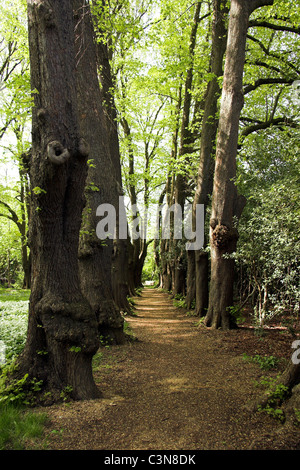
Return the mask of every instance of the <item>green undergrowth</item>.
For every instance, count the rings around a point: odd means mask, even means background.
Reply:
[[[137,338],[131,327],[127,321],[124,321],[124,332],[126,336],[129,341],[136,341],[137,339]]]
[[[256,386],[264,388],[265,390],[266,399],[264,404],[258,406],[258,411],[265,413],[279,421],[284,423],[285,416],[281,406],[285,400],[289,397],[290,391],[288,387],[283,384],[279,383],[279,375],[275,377],[262,377],[259,382],[256,382]]]
[[[12,405],[0,405],[0,450],[22,450],[32,448],[34,448],[34,440],[42,437],[47,418],[47,415],[43,413],[36,413],[23,408]]]
[[[0,302],[11,301],[9,302],[27,301],[29,300],[30,294],[30,290],[22,289],[6,288],[0,287]]]
[[[250,356],[245,353],[242,358],[248,362],[256,364],[263,370],[270,370],[276,368],[279,364],[280,360],[274,356],[270,355],[271,356],[262,356],[258,354],[254,355],[255,356]]]

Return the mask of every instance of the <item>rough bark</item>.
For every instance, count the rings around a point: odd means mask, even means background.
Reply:
[[[76,87],[76,67],[74,43],[73,12],[71,0],[59,1],[28,0],[29,41],[32,89],[37,91],[34,95],[34,104],[32,120],[32,155],[30,163],[31,189],[40,188],[37,192],[32,192],[29,240],[32,254],[32,288],[30,302],[27,342],[19,363],[19,373],[42,379],[46,388],[60,392],[67,386],[72,387],[72,396],[76,399],[86,399],[100,396],[92,375],[91,360],[99,345],[96,318],[88,302],[81,294],[78,265],[78,244],[82,210],[84,202],[83,194],[87,171],[87,154],[81,150],[85,146],[79,129]]]
[[[192,93],[191,95],[194,71],[194,57],[198,27],[200,20],[200,14],[202,2],[198,0],[195,7],[193,22],[191,30],[189,48],[189,54],[190,64],[188,68],[185,83],[185,89],[183,105],[179,154],[181,157],[191,152],[191,145],[194,139],[189,129],[192,98]],[[179,294],[184,295],[186,294],[186,283],[185,281],[187,272],[186,267],[185,251],[182,242],[181,243],[174,239],[173,241],[174,249],[174,283],[173,294],[175,295]],[[188,188],[187,187],[187,175],[184,173],[177,173],[175,184],[175,203],[180,204],[183,213]]]
[[[161,263],[161,254],[159,248],[159,237],[157,236],[154,240],[154,257],[156,268],[159,278],[158,280],[157,287],[162,287]],[[160,209],[163,204],[164,199],[166,195],[167,187],[167,183],[160,195],[158,202],[158,209],[156,217],[157,217],[156,221],[157,225],[158,233],[159,235],[161,231],[162,216],[161,211]]]
[[[284,371],[279,377],[277,383],[285,386],[288,390],[287,399],[284,404],[284,411],[288,420],[293,420],[296,422],[299,420],[295,419],[295,415],[299,409],[300,405],[300,364],[295,364],[291,361],[288,365]]]
[[[120,196],[124,196],[122,181],[118,129],[117,112],[114,97],[114,85],[109,58],[109,53],[107,44],[102,40],[98,40],[97,45],[97,49],[100,72],[101,90],[101,95],[105,118],[108,131],[110,152],[118,192]],[[112,281],[113,297],[120,310],[127,313],[131,313],[131,308],[127,298],[133,294],[129,287],[128,245],[128,240],[121,239],[119,236],[119,204],[116,209],[117,217],[116,236],[113,245],[112,272]],[[125,214],[125,208],[121,199],[119,203],[122,204],[121,211]]]
[[[92,163],[89,168],[85,191],[86,205],[84,209],[79,251],[79,266],[82,292],[88,300],[97,318],[100,334],[113,342],[119,343],[124,341],[123,324],[123,318],[118,307],[114,302],[112,284],[112,265],[113,239],[100,240],[97,236],[96,229],[99,219],[96,214],[98,207],[102,204],[111,204],[117,211],[119,206],[119,194],[116,176],[117,171],[111,159],[109,135],[105,119],[100,90],[97,67],[97,51],[90,9],[88,4],[83,5],[81,0],[73,0],[75,26],[75,44],[77,63],[77,97],[80,116],[80,131],[86,142],[89,149],[89,159]]]
[[[142,272],[145,259],[147,254],[146,231],[146,226],[138,208],[136,188],[134,181],[135,173],[135,157],[132,142],[132,138],[131,129],[125,116],[123,116],[121,120],[122,126],[127,140],[129,159],[129,168],[128,189],[132,214],[131,215],[132,222],[134,219],[135,229],[139,232],[140,236],[143,232],[143,236],[136,237],[132,236],[132,241],[128,240],[128,244],[132,247],[129,251],[130,255],[129,268],[129,282],[134,288],[134,290],[142,286]],[[147,210],[148,203],[147,198],[147,188],[145,188],[145,198],[144,196],[145,204],[144,209]],[[138,225],[136,221],[136,220],[138,220]]]
[[[244,198],[238,196],[234,181],[236,174],[236,159],[238,142],[239,122],[240,115],[243,105],[243,75],[245,58],[246,38],[250,14],[258,7],[273,3],[260,1],[232,0],[231,4],[222,95],[218,133],[213,191],[212,210],[210,225],[211,269],[211,275],[208,312],[205,318],[206,325],[215,328],[229,329],[232,325],[229,307],[233,305],[234,260],[229,256],[235,251],[238,238],[236,223],[242,212],[245,202]]]
[[[191,309],[194,301],[196,297],[195,271],[195,255],[194,251],[187,251],[187,276],[186,283],[187,287],[186,300],[186,304],[188,309]]]
[[[162,286],[166,291],[171,291],[173,282],[171,265],[173,256],[172,250],[173,242],[171,239],[161,239],[160,245],[161,255],[161,276]],[[178,140],[180,124],[180,117],[182,102],[182,84],[180,79],[178,91],[178,96],[174,119],[176,124],[173,132],[172,143],[171,160],[172,162],[176,160],[178,155]],[[168,208],[170,208],[174,202],[174,195],[175,175],[174,170],[170,170],[167,177],[166,186],[166,203]],[[170,227],[172,230],[172,225],[170,220]]]
[[[193,205],[193,217],[195,217],[196,204],[204,204],[205,210],[206,211],[212,191],[214,170],[214,154],[218,124],[218,119],[217,115],[218,107],[218,101],[221,91],[218,78],[223,75],[223,60],[225,52],[227,36],[226,23],[228,12],[225,0],[214,0],[213,7],[211,66],[212,80],[208,83],[204,107],[204,111],[201,135],[201,141],[200,158],[197,181],[197,185]],[[208,305],[209,273],[209,264],[208,253],[203,249],[194,251],[196,312],[200,316],[205,316]]]

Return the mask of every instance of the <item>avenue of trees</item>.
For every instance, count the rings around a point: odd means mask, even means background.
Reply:
[[[249,305],[257,325],[262,326],[274,314],[296,318],[299,312],[299,136],[300,74],[299,39],[300,5],[290,0],[26,0],[10,0],[1,4],[0,81],[1,90],[0,141],[1,149],[0,172],[0,282],[6,286],[16,285],[31,290],[27,342],[18,360],[18,375],[41,379],[46,389],[59,392],[70,385],[74,399],[94,398],[100,395],[92,375],[92,358],[99,347],[99,338],[103,336],[120,345],[125,339],[123,317],[131,312],[130,297],[136,295],[146,279],[180,299],[210,328],[226,330],[237,326],[237,316],[245,305]],[[192,208],[192,228],[197,228],[196,210],[199,204],[204,205],[204,246],[196,250],[187,250],[187,239],[177,237],[173,211],[170,220],[170,237],[157,236],[154,226],[162,227],[169,209],[177,205],[183,212],[187,204]],[[116,228],[104,241],[97,238],[96,229],[100,219],[96,209],[102,204],[109,204],[116,209]],[[281,380],[290,387],[300,381],[299,366],[291,364]],[[120,215],[127,214],[128,237],[120,237]],[[144,236],[133,236],[135,229]]]

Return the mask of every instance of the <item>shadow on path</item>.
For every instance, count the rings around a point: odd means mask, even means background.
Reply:
[[[167,294],[151,288],[144,288],[141,297],[136,299],[136,316],[125,318],[138,340],[121,346],[114,346],[103,350],[103,359],[94,376],[104,396],[103,399],[71,404],[67,407],[59,405],[52,407],[50,418],[53,426],[60,426],[64,429],[62,438],[52,436],[48,445],[52,449],[154,450],[215,450],[250,449],[253,441],[261,434],[267,435],[281,426],[265,415],[257,413],[251,416],[244,410],[244,404],[261,392],[253,384],[260,377],[257,367],[245,362],[241,356],[223,347],[224,332],[196,327],[196,319],[178,313]]]

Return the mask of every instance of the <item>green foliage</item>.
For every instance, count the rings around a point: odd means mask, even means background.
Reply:
[[[238,324],[243,323],[244,319],[243,312],[239,305],[234,305],[236,306],[232,306],[228,307],[229,312],[235,324]]]
[[[68,385],[66,386],[65,386],[63,390],[62,390],[60,394],[60,398],[65,402],[67,402],[71,400],[73,390],[72,386]]]
[[[28,302],[29,300],[30,294],[30,290],[25,289],[5,288],[1,288],[0,286],[0,301],[1,303],[6,302]],[[8,306],[8,310],[12,310],[13,308],[14,307]],[[22,310],[24,306],[21,304],[20,306]],[[6,307],[4,306],[2,305],[2,307]]]
[[[28,319],[28,301],[8,301],[0,302],[0,339],[1,343],[5,348],[5,358],[8,363],[14,360],[22,351],[25,345],[26,339]]]
[[[283,422],[285,418],[284,419],[284,414],[283,410],[279,408],[275,408],[272,406],[268,404],[263,407],[259,406],[258,409],[258,411],[267,413],[270,416],[275,419],[281,421],[279,422]]]
[[[103,347],[108,348],[106,349],[110,348],[111,340],[111,338],[107,336],[102,335],[101,334],[99,338],[100,342],[100,345]]]
[[[294,412],[297,424],[300,425],[300,410],[296,408],[294,408]]]
[[[2,2],[0,9],[0,29],[1,33],[0,50],[0,166],[0,265],[0,277],[4,277],[21,284],[23,275],[22,268],[21,245],[26,246],[26,223],[27,211],[24,194],[25,194],[26,179],[23,169],[22,157],[30,147],[30,128],[29,124],[33,99],[31,92],[29,66],[26,1],[21,0]]]
[[[258,354],[254,355],[255,356],[250,356],[245,353],[244,355],[243,353],[243,359],[249,362],[257,364],[263,370],[269,370],[277,367],[279,363],[279,359],[271,355],[272,356],[262,356]]]
[[[268,393],[269,397],[269,404],[273,404],[278,402],[279,401],[281,402],[285,400],[289,391],[288,387],[282,384],[277,384],[275,388],[271,391]]]
[[[129,305],[130,310],[130,314],[128,311],[127,314],[129,314],[131,316],[135,316],[137,315],[135,311],[135,307],[136,303],[135,299],[129,296],[127,296],[127,300]]]
[[[285,418],[283,410],[280,407],[285,400],[289,397],[290,392],[288,387],[278,382],[279,376],[275,377],[262,377],[257,385],[265,388],[265,394],[267,399],[263,405],[258,405],[258,411],[266,413],[273,418],[283,422]]]
[[[263,406],[258,406],[258,411],[265,412],[270,416],[282,422],[285,420],[284,413],[280,406],[287,397],[289,393],[288,387],[282,384],[277,384],[275,387],[267,391],[268,399],[267,403]]]
[[[132,329],[127,321],[124,321],[124,332],[129,340],[132,341],[136,341],[137,339],[137,338]]]
[[[42,391],[42,385],[43,381],[39,381],[35,378],[29,380],[28,374],[25,374],[22,378],[18,379],[13,378],[13,373],[17,370],[13,363],[11,365],[4,367],[2,370],[0,378],[0,405],[11,405],[24,407],[25,406],[33,406],[36,402],[38,394]]]
[[[134,186],[139,201],[149,205],[157,200],[169,175],[188,174],[189,199],[193,198],[199,160],[203,99],[208,82],[212,77],[209,71],[211,39],[211,2],[203,2],[194,59],[194,77],[190,92],[192,98],[191,113],[194,119],[188,130],[196,132],[196,139],[188,159],[175,152],[180,144],[183,94],[186,75],[191,62],[189,51],[189,40],[195,3],[185,0],[144,1],[132,0],[103,2],[99,0],[92,3],[98,39],[107,43],[113,79],[113,93],[117,108],[124,189],[128,197]],[[236,184],[240,193],[246,196],[248,203],[239,224],[240,237],[235,258],[245,295],[251,293],[256,324],[260,325],[277,313],[298,315],[300,305],[299,274],[300,231],[299,224],[299,104],[293,100],[291,82],[297,79],[300,66],[295,34],[271,29],[252,26],[248,36],[244,84],[256,86],[258,80],[279,79],[280,83],[258,86],[245,95],[245,104],[241,121],[241,133]],[[21,276],[20,235],[16,224],[12,223],[10,208],[16,213],[17,222],[21,221],[25,206],[20,200],[20,179],[19,168],[20,156],[30,147],[29,120],[32,98],[30,90],[25,0],[2,2],[0,9],[0,26],[2,38],[0,42],[1,97],[0,102],[0,126],[2,150],[1,160],[12,166],[12,158],[16,163],[17,177],[1,178],[0,195],[1,208],[0,231],[0,274],[20,282]],[[3,299],[0,303],[0,339],[5,345],[6,359],[9,363],[23,350],[26,335],[28,302],[14,304]],[[299,8],[292,0],[275,0],[274,6],[257,10],[252,16],[253,20],[268,20],[279,25],[298,26]],[[277,365],[277,358],[255,356],[252,360],[265,371]],[[150,255],[147,259],[142,280],[153,279],[155,267],[152,257],[154,253],[149,246]],[[230,313],[238,323],[241,319],[241,307],[230,307]],[[245,132],[252,124],[261,125],[269,123],[269,129],[258,128],[246,136]],[[21,396],[24,386],[28,386],[28,380],[24,378],[14,386]],[[173,300],[176,307],[186,308],[185,298],[180,297]],[[165,256],[172,263],[177,253],[170,250]],[[92,193],[100,189],[91,182],[86,189]],[[34,194],[43,196],[45,190],[37,187],[32,190]],[[94,237],[94,232],[82,230],[82,235]],[[130,134],[125,132],[125,119],[130,129]],[[91,169],[95,166],[92,158],[87,164]],[[284,118],[280,125],[275,122],[280,117]],[[78,352],[77,347],[70,347],[71,352]],[[178,130],[176,144],[173,138]],[[133,309],[133,299],[128,299]],[[33,388],[40,385],[31,383]]]
[[[26,441],[31,441],[34,439],[42,437],[44,428],[47,418],[47,414],[29,412],[14,406],[8,405],[4,406],[0,405],[0,450],[23,450],[27,448]]]
[[[185,308],[186,310],[187,306],[186,301],[184,296],[179,294],[176,294],[174,299],[173,300],[173,305],[178,308]]]
[[[36,195],[46,194],[47,192],[43,189],[39,187],[34,187],[36,188],[32,188],[32,192]]]
[[[271,130],[263,136],[258,135],[251,139],[251,148],[247,145],[243,151],[243,156],[247,153],[247,161],[240,161],[238,185],[239,189],[247,198],[248,202],[241,219],[239,227],[240,237],[238,248],[235,257],[245,279],[249,282],[252,298],[256,298],[255,315],[259,324],[263,324],[265,320],[276,314],[289,312],[296,315],[299,310],[300,297],[298,269],[299,265],[300,237],[299,217],[300,213],[299,182],[299,146],[296,142],[297,131],[292,139],[290,134]]]
[[[152,281],[157,282],[158,280],[158,276],[157,269],[154,256],[154,250],[153,243],[152,243],[148,245],[147,254],[144,265],[142,276],[142,281]],[[149,233],[150,238],[151,237],[151,233]]]
[[[21,246],[20,233],[16,225],[6,218],[0,217],[0,277],[9,280],[8,284],[14,282],[14,285],[21,287],[22,285],[23,275],[21,253]],[[6,212],[2,208],[0,203],[0,212],[2,213]],[[1,186],[0,188],[0,199],[1,197]]]
[[[92,362],[92,369],[96,371],[99,367],[103,359],[103,352],[99,350],[98,351],[93,357]]]
[[[76,352],[74,353],[81,352],[82,348],[81,350],[81,347],[77,346],[73,346],[69,348],[70,353],[71,352]]]

